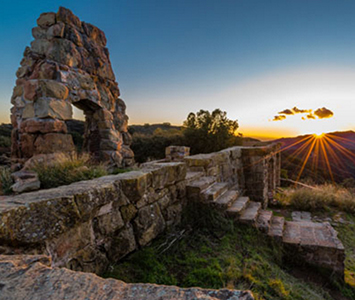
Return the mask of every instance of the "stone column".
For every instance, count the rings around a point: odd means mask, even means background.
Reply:
[[[72,104],[85,111],[87,123],[85,137],[86,150],[91,151],[98,158],[109,161],[118,166],[128,166],[134,163],[134,155],[130,148],[131,138],[127,129],[128,118],[125,112],[126,107],[123,101],[119,98],[120,93],[110,61],[104,32],[89,23],[82,22],[70,10],[60,7],[57,13],[43,13],[37,20],[37,27],[33,28],[32,32],[34,39],[30,47],[26,48],[20,67],[16,73],[17,79],[11,100],[13,106],[11,110],[11,120],[14,128],[12,134],[12,160],[23,162],[36,154],[47,154],[55,152],[71,152],[75,150],[72,138],[67,132],[65,121],[72,118]]]

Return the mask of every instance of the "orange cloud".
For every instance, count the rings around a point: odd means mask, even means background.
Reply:
[[[278,112],[278,114],[293,115],[294,113],[294,111],[289,109],[286,109],[280,112]]]
[[[292,110],[296,113],[308,113],[312,112],[312,109],[300,109],[296,107],[295,106]]]
[[[317,109],[314,113],[319,119],[328,118],[329,118],[333,117],[334,113],[330,110],[324,107],[322,108]]]
[[[287,118],[286,117],[285,115],[277,115],[273,117],[275,118],[271,121],[281,121]]]
[[[334,114],[332,111],[324,107],[323,108],[319,108],[313,112],[313,110],[311,109],[300,109],[295,106],[291,109],[285,109],[282,111],[278,112],[278,115],[274,116],[273,120],[271,121],[280,121],[285,120],[287,116],[297,114],[306,114],[306,116],[302,116],[301,118],[302,120],[313,119],[317,119],[329,118],[333,116]]]

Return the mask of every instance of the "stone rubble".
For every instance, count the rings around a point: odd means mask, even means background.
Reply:
[[[13,191],[13,192],[18,193],[33,191],[40,189],[41,184],[39,180],[38,175],[36,172],[22,170],[24,171],[18,171],[11,174],[11,175],[15,182],[11,187]]]

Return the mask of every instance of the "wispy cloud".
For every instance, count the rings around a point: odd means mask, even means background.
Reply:
[[[285,115],[277,115],[275,116],[274,117],[272,121],[281,121],[287,118],[286,117]]]
[[[277,113],[280,115],[284,114],[287,115],[293,115],[294,113],[294,111],[290,109],[286,109],[280,112]]]

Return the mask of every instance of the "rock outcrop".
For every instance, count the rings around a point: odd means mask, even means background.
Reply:
[[[11,100],[13,106],[11,110],[11,121],[14,128],[12,132],[12,160],[23,162],[35,155],[74,151],[74,146],[72,138],[68,133],[66,121],[72,118],[72,104],[85,112],[86,122],[84,148],[98,159],[110,162],[118,166],[127,166],[132,164],[134,155],[129,146],[131,141],[127,128],[128,117],[125,112],[126,108],[125,103],[119,98],[120,92],[111,65],[104,32],[89,23],[82,22],[68,9],[60,7],[57,13],[43,13],[37,20],[38,27],[33,28],[32,33],[35,40],[25,50],[21,65],[16,74],[17,79]]]
[[[168,286],[149,284],[128,284],[118,280],[110,279],[104,279],[90,273],[74,272],[67,269],[51,268],[50,258],[45,256],[0,256],[0,300],[13,300],[17,299],[28,300],[54,300],[65,299],[88,300],[108,299],[123,300],[134,300],[141,299],[150,300],[163,299],[190,300],[194,299],[215,300],[254,300],[252,294],[248,291],[226,290],[211,290],[196,288],[189,288],[185,289],[173,286]]]

